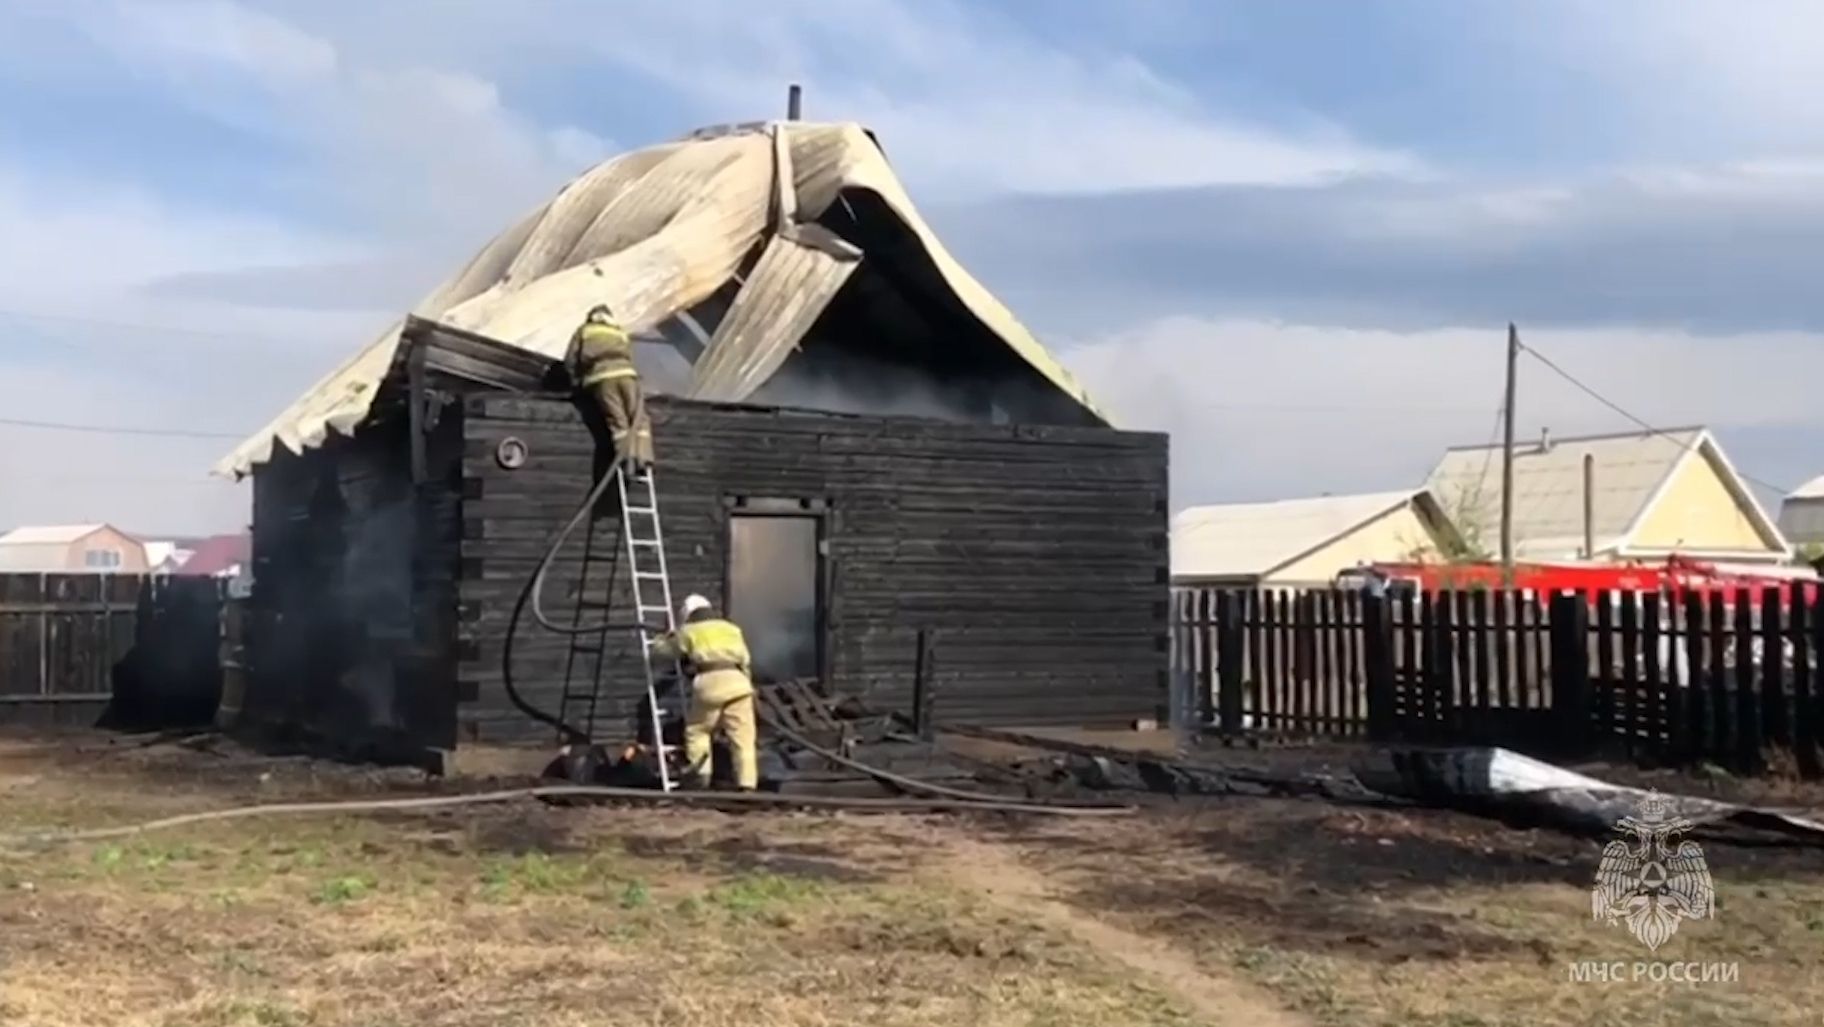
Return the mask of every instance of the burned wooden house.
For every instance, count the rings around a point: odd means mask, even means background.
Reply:
[[[585,174],[495,240],[408,316],[223,461],[220,472],[254,477],[254,566],[243,715],[256,725],[391,757],[478,742],[550,741],[553,732],[509,701],[503,665],[525,701],[557,714],[582,660],[602,662],[599,723],[627,712],[644,692],[632,632],[608,632],[592,647],[526,625],[509,642],[507,628],[526,581],[603,466],[598,429],[558,387],[554,371],[583,312],[603,301],[630,327],[652,402],[664,536],[674,590],[708,594],[749,630],[759,677],[807,679],[880,708],[904,708],[922,674],[943,719],[1000,725],[1112,725],[1157,716],[1165,699],[1168,654],[1167,439],[1117,430],[1015,318],[953,260],[917,215],[873,137],[858,126],[780,122],[711,130],[614,159]],[[558,552],[542,600],[552,619],[595,624],[628,595],[612,501]]]

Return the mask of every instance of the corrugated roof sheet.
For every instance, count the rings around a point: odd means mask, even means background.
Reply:
[[[1642,433],[1551,439],[1548,444],[1522,442],[1515,446],[1513,520],[1517,555],[1528,549],[1543,553],[1548,540],[1568,540],[1571,550],[1581,547],[1583,532],[1583,460],[1586,453],[1594,456],[1593,534],[1614,544],[1627,537],[1637,518],[1684,456],[1706,437],[1705,430],[1694,426],[1655,434]],[[1464,533],[1492,552],[1499,547],[1502,469],[1499,445],[1450,449],[1431,473],[1426,484]]]
[[[43,573],[60,572],[67,569],[68,543],[13,543],[0,546],[0,573]]]
[[[688,398],[709,401],[737,401],[750,395],[776,372],[856,268],[860,252],[816,225],[772,237],[709,343],[704,355],[695,363]]]
[[[1798,487],[1786,499],[1824,499],[1824,474],[1806,482]]]
[[[465,268],[413,308],[412,314],[472,331],[553,358],[561,357],[583,310],[606,302],[633,332],[648,329],[706,299],[731,278],[747,254],[784,224],[783,213],[815,221],[849,188],[875,193],[927,255],[957,300],[992,333],[1058,388],[1106,421],[1081,387],[1016,318],[952,257],[921,218],[873,137],[861,125],[774,122],[698,132],[685,140],[636,151],[596,166],[488,244]],[[401,325],[395,324],[219,462],[216,472],[238,476],[271,457],[275,444],[297,452],[321,444],[330,431],[350,433],[362,422],[393,360]],[[769,277],[768,292],[752,299],[753,319],[789,330],[808,323],[797,287],[810,278],[822,289],[840,272],[827,261],[818,269],[803,261]],[[776,337],[750,328],[734,334],[756,350],[723,358],[712,393],[744,383],[778,354]],[[792,186],[775,190],[775,175]]]
[[[210,537],[196,544],[189,551],[188,557],[170,572],[179,576],[212,576],[224,573],[251,560],[251,537],[245,533]]]
[[[92,524],[35,526],[25,526],[14,529],[0,536],[0,545],[68,545],[104,528],[106,524]]]
[[[1171,532],[1171,573],[1174,578],[1220,578],[1261,576],[1424,494],[1424,490],[1409,490],[1240,504],[1222,504],[1187,508],[1173,518]]]

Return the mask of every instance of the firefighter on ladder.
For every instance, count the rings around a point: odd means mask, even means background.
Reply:
[[[751,657],[739,626],[720,616],[707,598],[692,594],[681,605],[683,625],[655,641],[652,650],[659,659],[677,659],[690,679],[691,688],[685,726],[685,749],[689,766],[686,783],[707,789],[712,779],[712,736],[719,727],[728,738],[734,760],[737,785],[741,791],[754,791],[758,783],[756,699],[751,677]]]
[[[640,379],[632,358],[631,338],[604,304],[593,307],[572,337],[568,362],[574,381],[594,399],[609,428],[616,455],[633,477],[644,473],[654,462],[652,436]]]

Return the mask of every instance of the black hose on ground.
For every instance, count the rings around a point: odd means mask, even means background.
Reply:
[[[253,805],[179,815],[136,824],[94,829],[0,835],[0,850],[65,842],[93,841],[134,835],[198,823],[263,816],[371,812],[409,812],[469,805],[501,803],[521,799],[589,799],[724,809],[759,808],[819,808],[852,811],[893,812],[956,812],[975,811],[1082,816],[1131,815],[1132,806],[1077,807],[1005,800],[978,802],[940,798],[870,798],[742,792],[683,791],[663,792],[646,789],[599,786],[553,785],[457,795]]]
[[[1008,801],[1003,797],[988,793],[953,788],[884,770],[856,760],[819,745],[782,723],[781,718],[762,705],[761,719],[769,728],[791,742],[833,763],[859,772],[882,784],[906,792],[917,792],[971,804],[990,805]],[[1101,803],[1080,803],[1064,801],[1053,801],[1045,804],[1048,808],[1079,811],[1107,811],[1132,809],[1124,805]]]

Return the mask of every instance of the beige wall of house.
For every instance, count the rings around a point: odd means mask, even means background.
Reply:
[[[1417,559],[1436,559],[1442,548],[1441,540],[1424,519],[1419,516],[1413,504],[1408,503],[1361,525],[1309,554],[1271,573],[1263,579],[1262,584],[1293,586],[1330,583],[1338,573],[1363,563],[1407,561]]]
[[[89,572],[102,571],[125,574],[144,574],[150,570],[143,543],[109,527],[104,527],[68,545],[66,552],[64,567],[71,572]]]
[[[1777,553],[1756,528],[1746,511],[1729,490],[1712,462],[1695,453],[1678,468],[1650,509],[1630,543],[1633,550],[1683,550],[1709,552]]]

